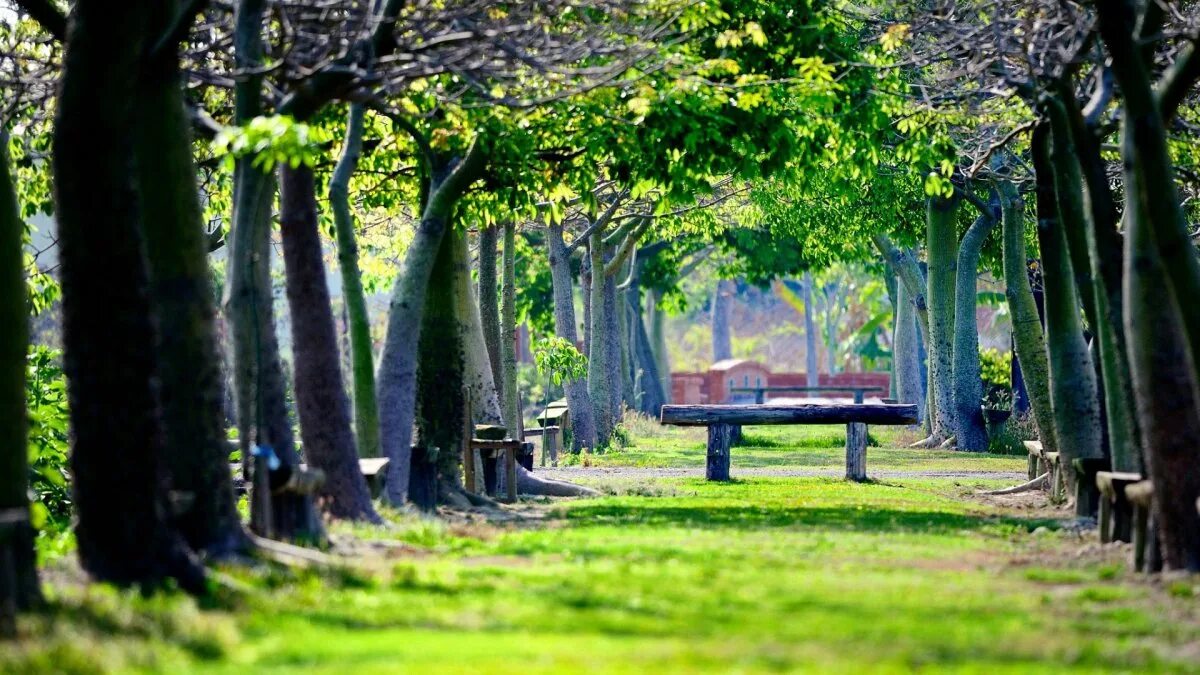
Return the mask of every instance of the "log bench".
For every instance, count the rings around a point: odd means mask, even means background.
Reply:
[[[754,425],[795,425],[846,424],[846,479],[864,482],[867,478],[865,465],[868,424],[909,425],[918,423],[917,405],[871,404],[820,404],[752,405],[664,405],[661,410],[660,423],[666,425],[708,427],[706,478],[712,481],[730,481],[730,451],[732,430],[735,426]]]
[[[1130,542],[1132,535],[1133,508],[1126,495],[1127,487],[1142,480],[1141,473],[1102,471],[1096,474],[1095,483],[1101,495],[1098,520],[1099,536],[1102,543],[1117,541]]]
[[[1060,503],[1066,501],[1066,480],[1060,460],[1060,454],[1056,452],[1046,452],[1041,441],[1023,441],[1029,455],[1029,474],[1031,480],[1044,473],[1050,474],[1048,482],[1051,502]]]

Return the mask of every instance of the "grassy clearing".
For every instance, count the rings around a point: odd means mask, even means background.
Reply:
[[[1193,672],[1200,636],[1196,579],[1151,584],[1126,572],[1122,550],[1099,548],[1051,521],[980,503],[970,495],[989,480],[905,479],[859,485],[826,478],[751,478],[720,486],[693,479],[628,480],[621,495],[567,502],[523,504],[515,521],[490,523],[461,517],[435,522],[400,516],[395,528],[335,527],[335,536],[358,554],[354,566],[338,572],[228,570],[238,592],[222,592],[207,609],[181,597],[142,598],[61,582],[52,613],[23,624],[30,637],[18,648],[0,646],[0,670],[8,672],[94,672],[108,670],[238,673],[541,672],[764,672],[768,671],[861,672],[954,671],[959,672]],[[761,450],[819,457],[839,452],[831,447],[774,447]],[[639,443],[637,452],[689,455],[656,440]],[[872,450],[875,459],[888,452],[898,463],[908,450]],[[942,460],[926,453],[927,461],[904,465],[920,469]]]

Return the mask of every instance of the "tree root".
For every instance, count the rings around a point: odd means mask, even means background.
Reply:
[[[932,449],[938,447],[942,442],[941,436],[936,435],[931,435],[923,439],[913,443],[908,446],[909,448],[926,449]]]
[[[575,496],[598,496],[599,492],[587,487],[564,481],[541,478],[528,471],[523,466],[517,465],[517,476],[518,492],[525,495],[566,497]]]
[[[1044,473],[1036,478],[1025,483],[1015,486],[1003,489],[983,492],[980,494],[989,495],[1008,495],[1021,493],[1046,488],[1049,484],[1049,473]]]
[[[252,533],[248,533],[257,554],[272,561],[289,566],[333,566],[338,560],[333,556],[319,551],[261,537]]]
[[[957,442],[957,436],[951,436],[944,441],[939,445],[939,449],[955,449]]]
[[[454,481],[443,479],[438,482],[438,503],[455,508],[464,509],[481,508],[500,509],[499,503],[486,496],[469,491]]]

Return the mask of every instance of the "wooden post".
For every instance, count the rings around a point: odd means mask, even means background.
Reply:
[[[730,447],[732,431],[731,425],[718,423],[708,426],[708,433],[706,479],[712,481],[726,481],[730,480],[729,470],[730,466]]]
[[[508,501],[512,503],[516,503],[518,498],[517,481],[517,474],[516,467],[517,461],[516,454],[517,450],[513,447],[510,447],[505,450],[506,462],[506,484]]]
[[[867,481],[866,466],[866,452],[868,432],[868,425],[861,423],[848,423],[846,430],[846,480],[861,482]]]

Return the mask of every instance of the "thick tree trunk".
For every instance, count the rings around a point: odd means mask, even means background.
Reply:
[[[460,485],[461,445],[463,436],[464,384],[464,338],[455,297],[456,275],[456,233],[448,232],[442,238],[429,275],[419,338],[416,397],[416,418],[419,445],[439,449],[437,462],[439,482],[455,486]]]
[[[918,405],[919,416],[923,416],[925,400],[920,374],[919,335],[915,318],[915,306],[905,284],[897,283],[897,292],[895,332],[893,340],[893,351],[895,364],[897,396],[900,403]]]
[[[339,269],[342,283],[342,295],[348,325],[353,392],[354,425],[359,455],[363,457],[377,457],[381,456],[378,408],[376,394],[370,320],[360,272],[354,218],[350,207],[349,182],[357,167],[362,151],[365,110],[363,104],[350,105],[343,150],[329,183],[329,199],[334,217]]]
[[[1102,421],[1100,417],[1096,372],[1083,333],[1074,277],[1061,215],[1063,205],[1058,204],[1050,165],[1048,129],[1043,124],[1034,131],[1033,145],[1037,188],[1038,235],[1042,253],[1046,324],[1046,338],[1050,375],[1050,384],[1057,448],[1066,460],[1102,458]]]
[[[184,107],[183,84],[175,51],[167,52],[146,63],[141,74],[137,114],[135,150],[150,282],[151,303],[155,314],[162,416],[169,451],[165,456],[167,472],[176,495],[175,525],[193,550],[218,558],[245,548],[248,544],[234,501],[223,413],[223,377],[215,328],[215,308],[192,151],[190,123]]]
[[[568,341],[573,345],[578,344],[578,338],[575,316],[573,286],[570,268],[570,258],[564,243],[561,225],[555,224],[548,227],[547,242],[552,279],[555,328],[556,335]],[[595,447],[596,441],[593,410],[585,380],[573,380],[565,383],[564,387],[573,431],[573,450],[577,452],[584,447]]]
[[[936,405],[936,414],[933,421],[933,437],[941,441],[953,435],[956,430],[953,379],[953,354],[955,315],[956,253],[957,247],[956,218],[958,199],[935,198],[927,199],[927,246],[929,263],[928,288],[930,339],[927,345],[930,365],[930,383]]]
[[[819,344],[814,317],[813,293],[814,283],[811,272],[805,271],[802,282],[802,297],[804,309],[804,316],[806,348],[806,385],[811,387],[819,386]]]
[[[500,345],[502,377],[501,398],[504,423],[509,428],[510,438],[516,438],[520,425],[521,408],[518,388],[516,345],[517,332],[516,317],[515,261],[516,229],[513,221],[507,221],[504,226],[503,274]]]
[[[371,503],[370,493],[360,468],[351,424],[349,400],[345,392],[318,228],[313,170],[303,165],[295,168],[284,166],[280,168],[280,226],[287,280],[286,289],[291,314],[296,403],[304,452],[309,464],[322,470],[326,477],[320,492],[323,509],[335,518],[380,522]]]
[[[980,372],[978,332],[976,324],[977,287],[976,280],[981,247],[996,223],[993,217],[981,216],[970,227],[960,243],[957,270],[953,359],[953,385],[957,446],[961,451],[982,452],[988,449],[988,440],[981,410],[983,390]]]
[[[463,349],[464,369],[463,377],[469,402],[474,418],[473,422],[495,425],[507,425],[496,381],[492,375],[481,316],[478,311],[478,303],[471,280],[469,244],[465,230],[457,229],[447,235],[454,239],[454,252],[455,280],[454,287],[456,310]],[[508,426],[509,437],[516,437],[516,428]]]
[[[478,290],[479,310],[485,343],[494,382],[502,382],[500,313],[498,299],[500,285],[497,276],[497,258],[499,231],[495,225],[481,227],[479,234],[478,275]]]
[[[1049,368],[1041,321],[1029,282],[1026,254],[1024,210],[1023,203],[1015,185],[1009,181],[1001,179],[996,182],[996,188],[1001,200],[1003,236],[1003,261],[1006,296],[1009,304],[1016,357],[1020,359],[1021,371],[1043,447],[1048,451],[1057,451],[1049,388]]]
[[[273,173],[265,173],[251,165],[252,157],[239,158],[235,168],[234,207],[228,257],[225,308],[233,338],[234,386],[238,410],[239,444],[245,466],[250,466],[252,448],[270,449],[287,468],[299,466],[289,414],[274,318],[270,261],[272,208],[276,187]],[[325,537],[310,497],[280,493],[267,500],[251,499],[251,528],[268,535],[265,525],[270,521],[270,534],[288,540],[316,542]],[[241,0],[236,11],[235,60],[239,67],[251,71],[261,65],[261,35],[265,3],[260,0]],[[252,74],[235,86],[235,120],[242,125],[261,113],[261,78]],[[262,505],[270,503],[270,513],[263,512]]]
[[[590,330],[588,372],[588,392],[592,402],[593,416],[595,427],[597,448],[607,447],[612,433],[614,422],[612,416],[609,359],[609,352],[604,335],[603,252],[602,236],[593,233],[589,246],[590,266],[593,271],[589,302],[591,326]]]
[[[0,574],[7,582],[0,584],[0,638],[11,632],[13,627],[4,625],[8,608],[25,611],[42,604],[42,596],[36,567],[35,532],[29,519],[29,492],[28,439],[25,380],[29,332],[29,316],[22,250],[24,228],[17,202],[8,151],[9,137],[7,130],[0,126],[0,325],[5,326],[6,338],[0,342]]]
[[[728,279],[719,279],[715,288],[712,304],[712,351],[714,363],[732,358],[732,351],[730,321],[731,306],[734,284]]]
[[[188,591],[202,592],[205,574],[181,538],[167,523],[167,499],[163,457],[166,449],[155,392],[156,353],[143,254],[134,156],[136,80],[153,10],[146,2],[108,3],[81,1],[73,5],[58,101],[52,158],[55,180],[62,301],[64,361],[72,423],[71,465],[77,546],[81,564],[94,578],[122,585],[155,585],[174,577]]]

